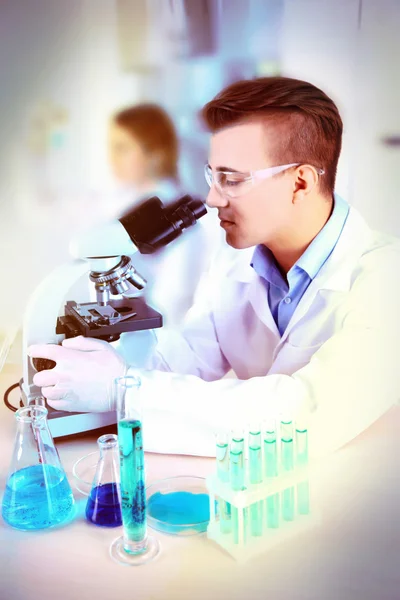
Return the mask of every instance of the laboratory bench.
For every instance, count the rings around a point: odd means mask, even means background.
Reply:
[[[140,567],[119,566],[109,558],[109,545],[121,532],[121,528],[103,529],[88,523],[83,517],[86,497],[75,489],[72,468],[77,459],[95,450],[98,431],[56,440],[62,463],[73,489],[78,508],[78,516],[73,522],[60,528],[33,532],[24,532],[8,528],[0,518],[0,600],[95,600],[122,598],[140,600],[199,600],[205,598],[227,600],[263,599],[284,600],[400,600],[400,407],[394,407],[389,413],[345,448],[331,456],[310,478],[313,506],[317,508],[320,516],[320,524],[243,565],[239,565],[203,534],[199,536],[175,537],[151,531],[160,541],[161,553],[156,561]],[[174,475],[192,475],[205,476],[214,470],[214,460],[207,458],[146,454],[147,484]],[[0,483],[3,493],[14,443],[15,415],[0,402]],[[20,378],[21,368],[16,365],[7,364],[0,375],[1,400],[6,389]]]

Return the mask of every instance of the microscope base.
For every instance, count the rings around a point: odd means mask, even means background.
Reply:
[[[53,438],[61,437],[105,427],[117,423],[116,411],[104,413],[72,413],[57,411],[48,414],[48,424]]]
[[[53,438],[66,436],[93,430],[111,425],[116,424],[117,420],[116,411],[93,413],[76,413],[56,410],[49,406],[46,401],[45,406],[48,411],[48,425]],[[24,391],[23,380],[22,378],[19,383],[21,393],[22,403],[25,407],[27,404],[26,395]]]

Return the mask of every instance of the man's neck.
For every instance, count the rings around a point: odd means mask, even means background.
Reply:
[[[306,214],[302,214],[296,215],[293,225],[289,227],[267,246],[273,254],[278,265],[282,272],[285,276],[302,255],[311,243],[323,228],[329,219],[332,213],[334,205],[333,199],[331,203],[323,199],[319,198],[312,209]]]

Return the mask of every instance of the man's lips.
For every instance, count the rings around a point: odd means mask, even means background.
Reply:
[[[223,228],[229,228],[235,225],[235,223],[231,221],[225,220],[220,220],[220,226]]]
[[[235,222],[219,215],[219,218],[222,226],[223,222],[225,224],[232,224]]]

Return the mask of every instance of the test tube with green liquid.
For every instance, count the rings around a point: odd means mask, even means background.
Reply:
[[[228,434],[224,431],[220,431],[217,435],[216,451],[217,469],[217,475],[220,481],[225,483],[229,482],[229,453]],[[219,498],[219,517],[221,533],[231,533],[231,504]]]
[[[281,421],[281,463],[283,472],[293,471],[294,467],[293,429],[293,425],[292,421]],[[293,521],[295,512],[294,489],[294,485],[282,491],[282,516],[285,521]]]
[[[251,484],[258,484],[262,482],[262,458],[261,435],[261,427],[253,427],[249,432],[248,438],[249,456],[249,478]],[[262,536],[263,512],[263,502],[259,501],[250,506],[250,531],[252,536]]]
[[[114,387],[117,409],[119,450],[120,456],[120,486],[123,534],[112,543],[110,549],[110,555],[116,562],[126,565],[142,565],[155,558],[161,550],[157,539],[147,535],[147,509],[145,475],[145,462],[142,432],[142,415],[140,393],[141,382],[138,377],[126,376],[115,379]]]
[[[234,491],[241,491],[245,488],[244,481],[244,436],[242,431],[233,431],[230,450],[230,480],[231,486]],[[235,506],[231,506],[231,514],[233,538],[234,543],[239,543],[240,537],[240,527],[239,510]],[[247,511],[243,510],[243,533],[244,539],[246,538],[247,520]]]
[[[298,423],[296,427],[296,466],[302,467],[308,464],[308,433],[306,428],[302,424]],[[302,481],[297,486],[297,510],[300,515],[306,515],[310,512],[309,489],[309,485],[308,481]]]
[[[276,430],[275,422],[266,423],[264,430],[264,469],[266,479],[277,477],[278,475],[278,454]],[[279,524],[280,503],[279,502],[279,493],[276,493],[269,496],[266,500],[266,520],[268,528],[277,528]]]

